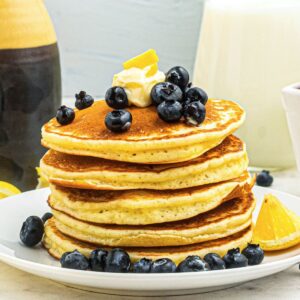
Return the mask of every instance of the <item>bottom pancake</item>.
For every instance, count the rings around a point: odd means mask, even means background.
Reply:
[[[197,244],[182,246],[165,247],[143,248],[124,248],[129,254],[133,262],[145,257],[152,259],[165,258],[170,258],[177,264],[188,256],[191,255],[198,255],[202,257],[211,252],[216,253],[222,256],[230,249],[239,247],[241,249],[245,248],[252,238],[252,226],[249,227],[239,232],[227,237]],[[82,242],[63,234],[56,228],[53,218],[45,224],[45,233],[43,241],[44,246],[53,257],[60,259],[63,253],[76,250],[76,249],[89,258],[90,253],[98,246],[88,243]],[[102,247],[108,249],[110,247]]]

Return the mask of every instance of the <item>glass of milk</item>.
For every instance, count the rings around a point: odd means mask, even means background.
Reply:
[[[281,101],[281,89],[292,82],[299,82],[300,74],[300,0],[211,0],[206,3],[196,59],[193,84],[203,87],[208,93],[209,97],[235,100],[243,106],[247,113],[246,122],[238,132],[239,136],[246,142],[251,165],[264,168],[283,168],[293,166],[295,161],[285,116]]]

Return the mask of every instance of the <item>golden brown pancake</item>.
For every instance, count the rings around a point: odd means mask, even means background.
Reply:
[[[245,118],[245,114],[242,108],[232,101],[211,99],[206,103],[206,119],[200,126],[191,126],[184,123],[183,121],[175,123],[168,123],[161,120],[158,116],[156,111],[156,107],[152,106],[143,109],[134,107],[127,108],[132,115],[133,121],[130,130],[123,133],[116,133],[112,132],[105,127],[104,123],[105,115],[113,109],[108,107],[104,101],[99,101],[89,108],[82,110],[76,110],[76,115],[75,119],[71,124],[62,126],[57,122],[55,118],[49,121],[42,129],[42,144],[46,147],[68,154],[92,156],[113,160],[151,164],[179,162],[189,160],[198,156],[221,143],[225,138],[239,128]]]
[[[102,224],[115,224],[136,225],[162,223],[190,218],[199,214],[215,208],[224,202],[236,198],[241,197],[250,191],[254,182],[249,174],[245,172],[240,177],[227,181],[219,183],[196,187],[176,190],[166,190],[162,191],[152,190],[100,191],[102,190],[90,190],[67,188],[55,185],[51,185],[51,195],[49,198],[49,205],[53,208],[80,220]]]
[[[52,150],[48,151],[42,159],[40,165],[42,174],[51,182],[63,186],[79,188],[107,190],[146,189],[155,189],[159,190],[184,188],[203,185],[232,179],[238,177],[244,172],[248,165],[248,159],[244,143],[236,137],[231,135],[224,140],[221,144],[200,156],[190,161],[165,165],[145,165],[113,161],[92,157],[84,157],[65,154]]]
[[[251,225],[251,221],[252,213],[255,207],[255,202],[252,192],[240,198],[236,198],[224,203],[212,210],[189,219],[178,221],[158,224],[134,226],[132,225],[102,225],[75,219],[66,214],[53,209],[52,210],[56,227],[63,233],[74,238],[100,246],[104,245],[114,247],[147,247],[176,246],[193,244],[216,239],[231,235],[242,230]]]
[[[133,262],[145,257],[152,259],[165,258],[171,258],[176,264],[183,260],[189,255],[198,255],[202,257],[209,253],[216,253],[222,256],[230,249],[239,247],[241,249],[245,248],[252,238],[252,228],[251,226],[237,233],[227,237],[211,241],[190,245],[181,246],[163,247],[141,248],[136,247],[124,248],[129,254]],[[91,252],[99,246],[88,243],[81,242],[62,233],[56,228],[53,218],[48,220],[45,226],[45,233],[43,241],[44,246],[52,256],[58,259],[66,252],[77,250],[87,257],[89,257]],[[104,247],[102,248],[111,249],[108,247]]]

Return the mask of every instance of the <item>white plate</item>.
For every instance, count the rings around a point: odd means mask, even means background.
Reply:
[[[24,247],[19,241],[19,233],[22,223],[28,216],[33,215],[41,216],[49,210],[46,201],[49,193],[48,189],[26,192],[0,201],[0,260],[21,270],[69,285],[76,286],[89,290],[97,290],[104,293],[128,295],[177,295],[197,293],[207,291],[216,290],[273,274],[286,269],[300,262],[300,245],[288,251],[266,256],[265,260],[261,265],[242,268],[216,271],[189,273],[161,274],[125,274],[70,270],[61,268],[58,262],[48,255],[47,251],[40,247],[32,249]],[[258,202],[255,213],[256,217],[265,193],[272,193],[278,196],[285,205],[300,215],[300,198],[284,193],[264,188],[255,187],[254,192]]]

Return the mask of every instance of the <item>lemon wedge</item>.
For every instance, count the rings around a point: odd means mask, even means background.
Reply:
[[[0,181],[0,199],[1,199],[17,194],[21,193],[21,191],[15,186],[9,183],[2,181]]]
[[[154,49],[150,49],[145,52],[135,57],[134,57],[123,63],[123,67],[124,69],[137,68],[143,69],[148,66],[154,65],[153,69],[154,67],[155,69],[155,64],[156,66],[159,60],[159,59]]]
[[[149,66],[148,66],[146,70],[147,70],[146,73],[146,77],[150,77],[154,75],[155,75],[155,74],[158,70],[158,66],[157,64],[153,64]]]
[[[300,217],[290,210],[283,205],[274,195],[269,194],[265,196],[254,230],[253,237],[253,243],[259,244],[262,249],[267,251],[280,250],[285,249],[300,243]]]
[[[38,176],[38,184],[36,188],[38,189],[41,188],[47,187],[49,186],[49,182],[47,180],[42,174],[40,168],[41,167],[36,167],[36,169]]]

